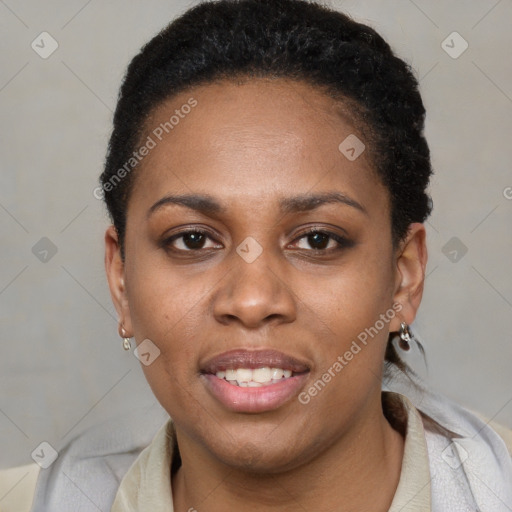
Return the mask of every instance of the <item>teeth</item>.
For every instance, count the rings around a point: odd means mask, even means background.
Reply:
[[[276,368],[272,368],[272,379],[280,379],[283,377],[284,371],[284,370]]]
[[[236,371],[237,379],[236,379],[239,383],[242,382],[246,383],[252,381],[253,379],[253,370],[251,369],[237,369]]]
[[[260,383],[264,383],[269,381],[272,380],[272,372],[270,368],[268,367],[264,367],[257,369],[253,370],[252,380],[255,382]]]
[[[227,369],[225,373],[225,377],[226,380],[231,381],[236,381],[237,379],[236,370],[231,369]],[[225,378],[224,377],[220,376],[219,373],[221,374],[225,372],[218,372],[217,375],[217,377],[221,378]]]
[[[284,378],[288,378],[292,376],[292,371],[278,368],[263,367],[254,370],[245,368],[233,369],[228,369],[216,373],[216,376],[229,382],[230,384],[242,387],[260,387],[263,385],[268,385],[278,383]]]

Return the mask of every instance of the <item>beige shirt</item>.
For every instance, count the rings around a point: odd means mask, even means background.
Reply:
[[[171,466],[174,437],[171,419],[158,432],[150,445],[143,450],[121,481],[111,512],[174,512],[171,484]],[[417,410],[404,395],[384,391],[388,398],[399,407],[406,418],[406,429],[402,467],[398,486],[389,512],[431,512],[430,486],[430,474],[427,448],[422,420]]]

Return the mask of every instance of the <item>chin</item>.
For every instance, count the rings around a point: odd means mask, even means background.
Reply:
[[[252,437],[251,441],[240,440],[235,447],[232,443],[226,446],[219,446],[212,449],[214,456],[227,466],[238,471],[256,475],[279,474],[293,469],[299,466],[309,459],[305,454],[301,454],[301,449],[295,442],[290,443],[290,436],[280,439],[274,439],[270,444],[268,435],[264,435],[259,440]],[[230,437],[224,436],[227,442]],[[315,451],[311,449],[311,457]]]

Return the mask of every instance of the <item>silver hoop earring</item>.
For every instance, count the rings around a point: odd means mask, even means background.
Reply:
[[[409,327],[405,322],[400,323],[399,339],[399,345],[401,349],[405,351],[409,351],[411,347],[411,345],[412,337],[410,332]]]
[[[126,332],[124,328],[122,326],[121,328],[121,332],[123,339],[123,349],[127,351],[131,349],[131,339],[126,336]]]

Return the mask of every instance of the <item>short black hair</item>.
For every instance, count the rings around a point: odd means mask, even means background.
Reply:
[[[373,28],[353,20],[347,15],[316,3],[303,0],[215,0],[200,3],[176,19],[146,44],[130,63],[120,90],[104,170],[100,179],[105,201],[118,235],[123,259],[127,205],[135,179],[133,172],[138,166],[132,155],[140,145],[148,116],[165,100],[192,87],[225,79],[237,81],[253,77],[286,78],[311,84],[342,102],[353,117],[354,124],[362,129],[374,169],[389,192],[391,208],[391,225],[393,244],[397,243],[405,237],[411,222],[425,222],[431,212],[432,202],[426,191],[432,171],[429,148],[424,135],[425,110],[417,81],[409,65],[395,55],[388,44]],[[387,363],[406,369],[389,339],[386,354]],[[133,161],[132,167],[125,165]]]
[[[224,79],[236,79],[242,77],[283,77],[309,83],[344,101],[358,123],[366,128],[365,134],[375,170],[389,192],[391,207],[391,226],[394,244],[404,238],[411,222],[425,222],[431,211],[432,203],[426,191],[432,171],[429,149],[423,133],[425,111],[416,80],[409,66],[394,54],[390,47],[374,29],[353,20],[345,14],[307,0],[218,0],[199,3],[176,19],[145,45],[130,63],[120,90],[104,169],[100,179],[105,202],[118,235],[123,257],[127,206],[134,179],[134,172],[126,172],[127,166],[140,142],[148,115],[163,101],[191,87]]]

